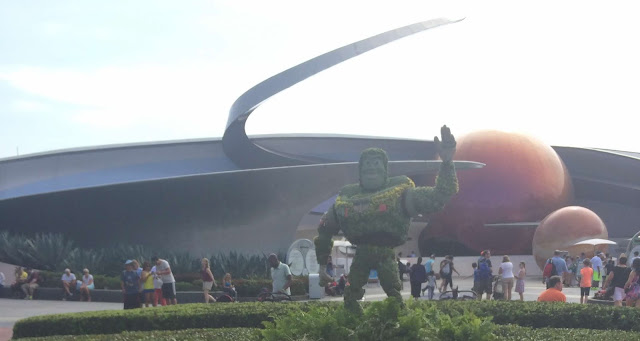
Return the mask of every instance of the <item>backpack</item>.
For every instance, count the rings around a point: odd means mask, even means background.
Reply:
[[[486,260],[484,257],[479,260],[478,265],[478,278],[481,279],[486,279],[491,278],[491,270]]]
[[[549,278],[549,277],[557,275],[557,271],[556,268],[551,259],[549,259],[546,264],[543,271],[543,277]]]

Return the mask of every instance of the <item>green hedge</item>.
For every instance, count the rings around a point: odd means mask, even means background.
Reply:
[[[262,327],[262,321],[272,321],[274,316],[283,316],[296,310],[308,311],[311,306],[323,306],[334,310],[343,302],[323,302],[246,303],[230,304],[190,304],[150,309],[140,309],[125,311],[111,311],[89,312],[32,317],[18,321],[14,327],[14,337],[22,337],[71,334],[75,335],[119,333],[123,331],[199,328],[244,327],[251,328]],[[640,309],[632,308],[595,305],[525,302],[485,301],[462,301],[432,302],[422,301],[418,304],[434,305],[442,312],[447,313],[468,311],[480,317],[491,316],[494,323],[502,325],[511,324],[534,328],[611,329],[626,331],[640,331]]]
[[[542,328],[546,327],[557,328],[613,329],[618,330],[640,331],[640,309],[635,308],[619,307],[591,304],[582,305],[574,304],[527,302],[513,301],[509,302],[505,301],[446,301],[435,303],[427,302],[423,304],[437,304],[440,310],[446,313],[455,311],[462,312],[466,309],[480,317],[491,316],[495,324],[513,324],[536,328]]]
[[[495,327],[493,332],[497,340],[502,341],[520,340],[523,341],[573,341],[598,340],[611,341],[636,340],[640,340],[640,333],[628,331],[610,330],[577,329],[561,328],[537,328],[523,327],[515,325],[499,325]]]
[[[15,338],[57,335],[114,334],[126,331],[177,330],[193,328],[223,328],[245,327],[252,328],[261,327],[263,321],[271,321],[273,316],[301,309],[306,305],[304,303],[290,302],[283,303],[259,302],[224,304],[189,304],[161,307],[150,309],[116,310],[50,315],[32,317],[20,320],[14,325],[13,332]]]
[[[270,291],[272,279],[235,279],[233,282],[240,297],[255,297],[260,293],[262,288],[268,288]],[[176,275],[176,291],[202,291],[202,281],[199,274],[188,274]],[[96,289],[106,289],[118,290],[121,288],[120,277],[107,276],[101,275],[93,275]],[[47,271],[41,271],[41,276],[44,278],[40,285],[48,288],[62,288],[61,283],[61,279],[62,273]],[[308,290],[308,277],[304,276],[300,277],[294,277],[291,287],[291,291],[292,295],[305,295]],[[217,279],[217,284],[222,285],[221,279]],[[212,290],[223,290],[220,286]],[[81,275],[76,274],[79,280]]]
[[[260,339],[258,330],[251,328],[220,328],[216,329],[191,329],[172,331],[164,331],[124,332],[120,334],[80,335],[81,336],[72,335],[43,337],[27,338],[22,340],[29,341],[67,341],[71,340],[84,341],[96,340],[97,341],[123,341],[146,340],[171,341],[180,340],[190,341],[201,340],[217,340],[238,341],[242,340],[251,341],[256,341]]]
[[[218,328],[216,329],[190,329],[174,331],[161,331],[125,332],[118,334],[84,335],[77,336],[73,335],[26,338],[25,341],[68,341],[72,340],[83,341],[119,341],[152,340],[164,341],[183,340],[189,341],[204,340],[221,340],[234,341],[238,340],[255,341],[260,340],[258,329],[250,328]],[[574,329],[560,328],[541,328],[537,329],[512,325],[500,325],[495,327],[493,333],[496,337],[496,341],[509,341],[513,340],[534,341],[570,341],[599,340],[640,340],[640,333],[635,332],[611,330]]]

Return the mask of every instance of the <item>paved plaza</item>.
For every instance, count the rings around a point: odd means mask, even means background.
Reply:
[[[105,310],[121,310],[123,307],[121,303],[82,302],[60,301],[32,300],[0,299],[0,341],[9,340],[12,326],[20,319],[32,316],[63,313]],[[540,293],[545,290],[545,286],[541,281],[541,277],[527,277],[526,288],[524,298],[527,301],[535,301]],[[376,301],[384,299],[386,296],[381,287],[377,284],[367,284],[366,289],[365,300],[371,300]],[[471,288],[473,283],[472,278],[466,277],[454,277],[454,285],[458,286],[460,290],[467,290]],[[579,288],[573,287],[571,288],[564,288],[563,292],[567,295],[567,301],[574,303],[579,302],[580,294]],[[405,281],[402,293],[404,298],[410,298],[410,286],[408,281]],[[334,301],[342,301],[343,297],[326,297],[321,300]],[[518,294],[514,292],[512,297],[517,300]],[[439,295],[436,289],[435,297]]]

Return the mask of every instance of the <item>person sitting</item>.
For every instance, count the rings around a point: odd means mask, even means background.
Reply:
[[[95,288],[93,277],[89,272],[87,268],[83,269],[83,274],[82,281],[77,283],[77,289],[80,293],[81,297],[81,301],[84,301],[86,299],[87,302],[91,302],[90,290],[94,290]]]
[[[232,279],[230,273],[226,273],[223,279],[223,291],[226,293],[235,300],[237,300],[237,292],[234,285],[233,284]]]
[[[23,294],[22,290],[21,289],[23,284],[27,283],[28,273],[24,271],[22,267],[19,266],[15,268],[15,281],[11,286],[12,295],[15,297],[21,298]]]
[[[345,274],[342,274],[338,282],[338,284],[336,288],[336,294],[339,295],[343,295],[344,293],[345,288],[347,284],[347,278]]]
[[[332,256],[328,256],[326,268],[326,272],[330,277],[334,278],[335,276],[335,269],[332,260]]]
[[[29,272],[26,282],[22,284],[21,288],[25,295],[24,299],[32,300],[33,299],[33,295],[36,289],[38,288],[39,284],[38,285],[39,279],[39,273],[36,269],[31,269]]]
[[[542,292],[538,298],[537,302],[566,302],[566,295],[562,292],[563,286],[562,281],[562,277],[556,275],[549,278],[549,288]]]
[[[73,297],[73,295],[72,290],[76,289],[77,284],[77,280],[75,274],[74,275],[68,267],[67,269],[65,269],[61,279],[63,287],[63,300],[66,300],[68,298]]]

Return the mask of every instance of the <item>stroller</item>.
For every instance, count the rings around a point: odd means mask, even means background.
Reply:
[[[503,300],[505,299],[505,295],[503,289],[503,281],[502,276],[496,275],[493,279],[493,285],[492,289],[493,293],[492,298],[495,300]]]

